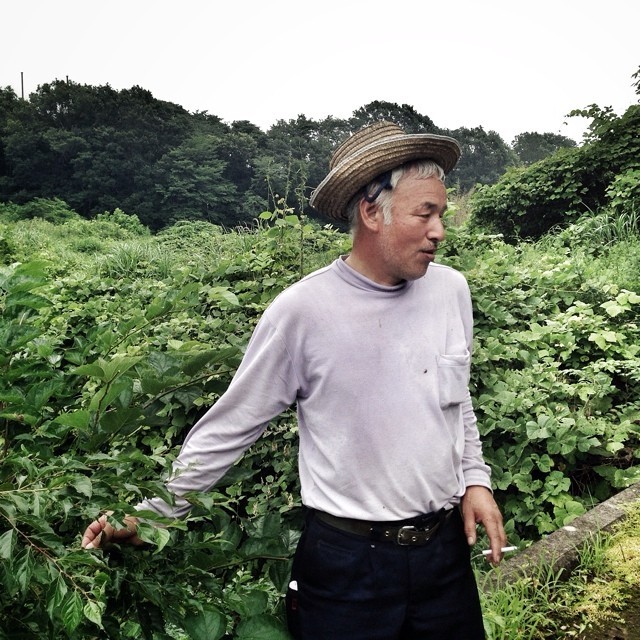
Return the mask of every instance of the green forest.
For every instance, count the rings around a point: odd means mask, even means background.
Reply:
[[[227,388],[259,316],[280,290],[350,249],[350,235],[314,217],[305,203],[324,174],[332,147],[349,131],[383,116],[408,128],[459,136],[468,159],[451,178],[447,233],[438,260],[465,273],[474,301],[475,339],[471,391],[497,500],[503,511],[510,544],[523,546],[558,528],[640,478],[640,102],[619,115],[594,105],[578,113],[591,121],[587,138],[579,145],[546,136],[522,135],[510,145],[484,130],[443,131],[409,107],[372,102],[348,120],[278,122],[265,134],[246,121],[228,125],[205,113],[190,114],[137,88],[122,92],[55,81],[23,101],[7,89],[0,93],[0,570],[0,638],[143,638],[151,640],[286,639],[283,596],[302,520],[297,474],[297,428],[294,411],[281,416],[211,492],[188,495],[194,509],[187,521],[164,521],[151,514],[140,530],[148,548],[113,547],[106,551],[81,551],[80,534],[96,515],[111,508],[118,523],[142,497],[167,494],[162,482],[190,426]],[[502,638],[498,616],[484,611],[488,639]],[[561,637],[557,621],[547,619],[536,638]],[[478,560],[478,576],[492,569]]]
[[[326,174],[331,151],[340,140],[365,125],[382,118],[399,123],[407,132],[424,132],[451,135],[462,145],[463,156],[450,181],[466,192],[478,183],[493,184],[508,167],[529,164],[563,147],[576,147],[574,140],[555,134],[522,133],[509,146],[498,134],[478,127],[446,131],[408,105],[376,101],[355,110],[352,117],[345,120],[328,117],[318,122],[301,115],[295,120],[277,122],[265,133],[247,120],[225,124],[219,117],[203,112],[190,113],[178,105],[154,99],[151,93],[139,87],[118,91],[106,86],[95,87],[57,80],[39,87],[26,101],[18,98],[11,88],[0,89],[0,202],[37,205],[38,199],[58,199],[87,219],[116,208],[138,216],[141,222],[155,231],[182,219],[201,220],[228,227],[251,223],[257,212],[272,209],[280,199],[308,215],[314,215],[307,207],[308,196]],[[36,208],[31,215],[43,215]]]

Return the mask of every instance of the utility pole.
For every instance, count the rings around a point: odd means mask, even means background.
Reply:
[[[21,72],[21,95],[23,101],[24,99],[24,72]]]

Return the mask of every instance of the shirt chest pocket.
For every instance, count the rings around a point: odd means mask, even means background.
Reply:
[[[439,404],[442,409],[462,403],[467,397],[470,374],[470,366],[471,356],[469,352],[463,354],[455,355],[446,354],[437,356]]]

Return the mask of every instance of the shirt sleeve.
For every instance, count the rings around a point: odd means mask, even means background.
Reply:
[[[181,518],[187,515],[190,509],[188,501],[182,497],[190,491],[208,491],[259,437],[264,431],[270,420],[288,408],[296,399],[299,387],[298,378],[294,370],[293,361],[277,329],[265,314],[259,322],[250,341],[240,366],[226,392],[220,398],[193,427],[186,437],[167,484],[169,491],[176,495],[174,506],[157,497],[143,501],[136,506],[136,510],[151,510],[161,515],[172,518]]]

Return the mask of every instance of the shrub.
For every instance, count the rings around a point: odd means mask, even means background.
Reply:
[[[14,260],[14,251],[10,237],[10,232],[6,225],[0,223],[0,264],[7,264]]]
[[[616,176],[605,192],[609,202],[609,208],[616,216],[621,217],[626,216],[633,219],[635,223],[634,230],[636,235],[640,235],[640,225],[637,223],[640,216],[640,168],[628,170]]]
[[[4,214],[14,221],[40,218],[54,224],[61,224],[69,220],[80,219],[80,216],[68,206],[66,202],[58,198],[36,198],[22,205],[4,205]]]
[[[511,169],[494,185],[478,187],[472,199],[473,223],[503,234],[510,242],[518,238],[537,239],[556,226],[567,226],[587,212],[594,212],[606,206],[612,197],[618,204],[627,200],[623,197],[616,198],[621,189],[624,194],[638,191],[634,180],[637,173],[640,154],[640,105],[633,105],[620,117],[607,118],[599,128],[594,129],[594,139],[578,149],[562,149],[555,154],[525,168]]]
[[[151,234],[149,228],[142,224],[138,216],[134,214],[128,214],[117,208],[112,212],[106,212],[102,214],[98,214],[95,219],[99,222],[105,222],[115,225],[128,232],[130,236],[147,236]]]

